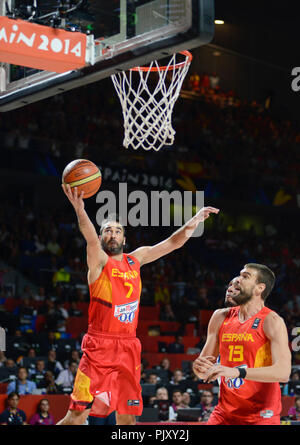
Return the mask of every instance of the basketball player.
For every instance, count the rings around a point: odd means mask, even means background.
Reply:
[[[62,425],[83,424],[89,414],[100,417],[107,417],[112,411],[116,411],[116,420],[118,425],[135,424],[135,416],[143,413],[140,380],[140,360],[141,346],[136,334],[141,288],[140,267],[157,259],[181,247],[189,238],[200,223],[208,218],[212,212],[218,214],[219,210],[212,207],[204,207],[191,219],[168,238],[156,245],[141,247],[128,254],[122,253],[125,242],[124,227],[114,219],[103,221],[98,235],[84,208],[83,193],[78,195],[77,188],[71,189],[69,185],[63,186],[64,191],[74,208],[77,216],[80,230],[87,243],[88,280],[90,296],[88,331],[84,336],[81,347],[83,352],[75,380],[69,408],[66,416],[58,423]]]
[[[279,382],[288,382],[291,370],[291,353],[289,347],[287,330],[283,319],[276,313],[265,306],[265,301],[273,288],[275,280],[274,273],[265,265],[251,263],[244,266],[239,275],[231,283],[226,293],[225,304],[228,308],[216,310],[211,317],[208,327],[207,341],[200,355],[193,363],[194,373],[201,379],[209,383],[219,378],[220,386],[220,395],[218,403],[208,421],[207,425],[280,425],[281,395]],[[215,362],[220,354],[220,363]]]

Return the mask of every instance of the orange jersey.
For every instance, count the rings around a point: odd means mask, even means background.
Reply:
[[[137,326],[141,289],[140,264],[137,259],[127,254],[123,254],[123,260],[119,261],[109,257],[107,262],[97,280],[93,283],[89,285],[90,297],[88,328],[89,332],[106,333],[119,335],[126,334],[135,335]]]
[[[263,329],[264,321],[266,317],[271,311],[269,308],[265,307],[248,320],[244,322],[240,322],[238,317],[239,307],[235,307],[230,309],[219,331],[219,342],[220,364],[229,367],[243,366],[250,368],[263,367],[272,365],[272,360],[270,342],[266,336]],[[270,383],[256,382],[240,378],[230,379],[222,377],[220,384],[220,394],[218,406],[227,416],[234,416],[250,421],[257,419],[268,419],[280,415],[281,409],[281,393],[279,383]]]

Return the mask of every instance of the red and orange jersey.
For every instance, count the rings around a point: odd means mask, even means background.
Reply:
[[[93,283],[89,285],[90,296],[89,315],[89,331],[100,332],[114,334],[130,334],[135,335],[137,326],[141,291],[140,262],[134,257],[127,254],[123,254],[122,261],[116,260],[110,257],[97,280]]]
[[[219,333],[219,343],[220,363],[225,366],[232,367],[242,366],[248,368],[263,367],[272,365],[272,359],[270,341],[266,336],[263,329],[264,321],[266,317],[271,311],[269,308],[265,307],[252,317],[244,322],[239,322],[239,307],[231,308],[221,326]],[[220,384],[220,390],[219,407],[229,415],[234,416],[239,416],[250,419],[254,417],[269,418],[280,414],[281,410],[281,393],[279,383],[268,383],[256,382],[240,378],[230,379],[222,377]]]

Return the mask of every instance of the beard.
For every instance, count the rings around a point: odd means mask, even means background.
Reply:
[[[234,293],[226,294],[224,303],[225,307],[233,307],[243,305],[247,303],[247,302],[251,300],[253,293],[253,289],[250,291],[242,291],[240,288],[239,290],[235,290],[235,292]]]
[[[101,242],[101,246],[104,251],[108,254],[112,254],[115,255],[119,254],[123,252],[123,241],[118,244],[117,241],[113,240],[106,242],[102,239]]]
[[[230,307],[243,305],[250,301],[252,297],[252,291],[242,291],[237,295],[235,295],[230,298],[233,300],[233,305]]]
[[[238,305],[233,299],[233,296],[227,297],[226,295],[225,300],[224,306],[227,308],[234,307]]]

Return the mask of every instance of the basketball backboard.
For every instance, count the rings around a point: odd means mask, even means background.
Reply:
[[[214,0],[103,0],[99,1],[75,0],[0,0],[0,15],[15,19],[22,19],[28,22],[63,29],[69,32],[79,32],[88,35],[91,54],[85,66],[81,68],[59,73],[4,63],[0,56],[0,111],[6,111],[24,106],[28,104],[110,76],[115,73],[165,57],[179,51],[188,50],[204,45],[212,40],[214,32]],[[0,44],[3,37],[3,29],[0,29]]]

